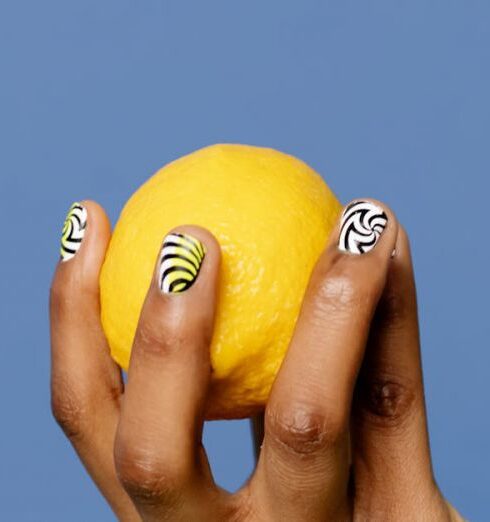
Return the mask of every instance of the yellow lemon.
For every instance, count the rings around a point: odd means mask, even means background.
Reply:
[[[227,144],[204,148],[166,165],[137,190],[125,205],[113,234],[100,277],[102,322],[114,360],[126,370],[141,308],[154,271],[154,263],[164,235],[173,227],[184,224],[197,224],[210,230],[220,243],[222,251],[220,290],[214,334],[210,349],[212,375],[205,418],[240,418],[256,413],[264,406],[291,337],[311,271],[323,248],[342,207],[319,175],[302,161],[273,149]]]

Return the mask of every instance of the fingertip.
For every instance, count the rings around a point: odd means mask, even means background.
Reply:
[[[87,230],[80,251],[81,257],[85,257],[89,263],[101,265],[105,256],[106,249],[111,237],[111,226],[110,221],[103,207],[95,201],[89,200],[82,200],[81,205],[87,210]]]
[[[398,230],[398,221],[395,214],[388,205],[374,198],[356,198],[344,206],[334,230],[330,237],[327,249],[330,253],[340,253],[346,255],[364,258],[367,253],[373,256],[390,254],[394,251]]]
[[[387,218],[387,224],[383,233],[385,237],[390,233],[395,241],[397,236],[399,223],[395,213],[389,205],[379,200],[372,198],[366,198],[365,200],[369,202],[373,205],[379,208],[386,214]]]
[[[200,292],[208,292],[215,293],[218,279],[218,274],[221,262],[221,249],[217,240],[209,230],[196,225],[181,225],[170,230],[163,238],[155,269],[155,276],[154,280],[161,294],[167,295],[182,294],[192,294]]]
[[[62,287],[64,291],[75,291],[73,287],[77,287],[78,291],[85,290],[98,295],[100,271],[111,235],[111,227],[110,222],[103,208],[93,200],[82,200],[72,204],[67,213],[63,226],[60,249],[60,259],[54,275],[53,286]]]
[[[221,258],[221,248],[218,241],[211,231],[201,226],[189,224],[190,225],[183,225],[175,228],[172,232],[175,232],[190,235],[202,243],[205,251],[205,260],[207,260],[207,264],[214,266],[219,265]]]
[[[212,262],[219,261],[221,257],[221,248],[218,241],[211,231],[199,225],[188,224],[175,227],[168,233],[177,233],[189,235],[200,241],[205,248],[205,256]]]

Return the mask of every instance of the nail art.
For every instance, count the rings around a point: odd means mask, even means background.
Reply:
[[[339,242],[338,246],[341,251],[357,254],[362,254],[370,251],[375,247],[382,233],[386,226],[388,219],[386,213],[379,207],[368,201],[354,201],[347,206],[342,215]]]
[[[68,261],[73,258],[80,248],[85,232],[87,224],[87,211],[80,203],[76,202],[70,207],[63,226],[62,232],[60,252],[62,262]]]
[[[164,240],[161,251],[159,270],[159,286],[161,291],[166,294],[173,293],[180,293],[185,291],[191,287],[197,278],[205,255],[205,249],[203,244],[195,238],[187,234],[171,233]]]

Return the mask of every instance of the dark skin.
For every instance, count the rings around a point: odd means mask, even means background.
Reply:
[[[103,209],[94,202],[85,201],[89,221],[83,244],[74,259],[57,265],[51,291],[52,379],[52,404],[54,415],[73,445],[82,462],[120,520],[127,522],[141,520],[264,522],[285,521],[450,521],[463,520],[443,497],[434,479],[428,440],[420,354],[415,287],[407,235],[387,206],[375,201],[388,214],[388,223],[375,248],[359,257],[337,249],[338,225],[313,270],[290,346],[274,384],[264,414],[263,439],[255,471],[243,488],[233,495],[221,489],[214,482],[201,441],[206,394],[210,379],[209,347],[213,329],[220,261],[220,245],[208,231],[196,226],[182,226],[175,230],[190,233],[205,245],[207,252],[198,279],[188,291],[171,296],[160,293],[154,277],[144,304],[134,342],[126,387],[116,364],[112,361],[100,321],[98,276],[110,237],[110,226]],[[260,426],[256,437],[262,438]]]

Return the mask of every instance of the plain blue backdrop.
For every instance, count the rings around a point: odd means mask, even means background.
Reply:
[[[2,0],[0,4],[0,128],[1,258],[0,497],[0,519],[20,521],[104,521],[114,518],[50,416],[49,404],[49,348],[47,302],[49,283],[58,254],[59,231],[70,202],[87,197],[100,201],[114,221],[128,196],[162,164],[204,145],[219,142],[239,142],[271,146],[298,156],[318,170],[343,202],[358,196],[373,196],[391,205],[411,235],[418,283],[426,388],[435,473],[443,492],[472,520],[489,520],[490,466],[489,372],[490,368],[489,318],[490,32],[490,3],[486,1],[333,1],[127,0]],[[206,442],[218,482],[229,489],[237,488],[252,470],[252,449],[246,422],[212,424],[206,427]]]

